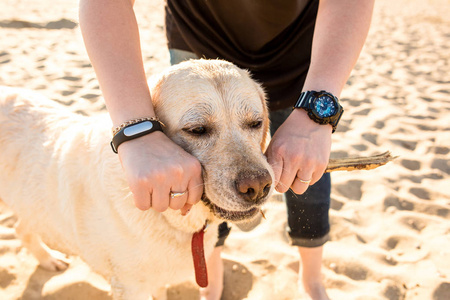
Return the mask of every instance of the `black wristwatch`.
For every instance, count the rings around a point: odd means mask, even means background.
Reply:
[[[338,123],[344,111],[343,107],[339,103],[338,99],[333,95],[325,91],[307,91],[301,93],[299,98],[293,108],[301,108],[307,111],[309,117],[315,122],[321,124],[330,124],[332,127],[332,132],[334,133],[336,129]]]
[[[151,120],[145,120],[134,124],[128,125],[123,128],[115,134],[110,144],[112,149],[114,153],[117,153],[117,150],[120,144],[127,141],[132,140],[151,133],[155,131],[162,131],[162,128],[160,122]]]

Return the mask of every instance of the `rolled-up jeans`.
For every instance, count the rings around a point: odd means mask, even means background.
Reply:
[[[317,247],[321,246],[328,241],[330,228],[329,221],[329,214],[331,186],[331,179],[329,173],[325,173],[320,180],[313,185],[309,187],[305,193],[301,195],[296,194],[291,190],[285,193],[284,196],[287,208],[287,215],[288,225],[286,229],[291,241],[292,245],[304,247]],[[271,111],[269,117],[271,121],[271,133],[272,137],[275,132],[288,117],[292,110],[292,108]],[[176,49],[169,49],[170,59],[171,64],[173,65],[186,60],[200,58],[192,52]],[[226,222],[219,225],[218,241],[216,246],[222,246],[230,232],[230,228]]]

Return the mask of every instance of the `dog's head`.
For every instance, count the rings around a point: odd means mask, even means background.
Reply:
[[[203,167],[204,193],[203,202],[217,217],[232,221],[240,221],[252,218],[259,213],[260,207],[268,198],[273,189],[273,172],[263,153],[268,139],[269,119],[264,93],[260,85],[250,78],[249,73],[228,62],[217,60],[202,60],[186,61],[171,68],[159,78],[152,89],[152,97],[157,115],[166,126],[163,130],[172,140],[198,159]]]

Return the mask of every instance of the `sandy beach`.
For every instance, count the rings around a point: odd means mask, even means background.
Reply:
[[[323,274],[328,293],[332,299],[388,300],[450,300],[450,0],[378,0],[366,45],[342,95],[341,101],[346,110],[337,132],[333,136],[332,157],[371,155],[389,150],[399,157],[393,162],[372,171],[334,172],[330,215],[331,239],[324,247]],[[2,0],[0,4],[0,85],[31,89],[65,105],[70,110],[87,115],[105,113],[105,107],[95,75],[86,53],[78,24],[77,1]],[[275,197],[264,209],[267,219],[251,232],[243,232],[234,227],[224,249],[225,275],[224,300],[304,299],[297,289],[298,251],[289,245],[286,233],[286,208],[280,197]],[[20,243],[13,228],[17,219],[7,207],[0,206],[0,299],[59,299],[111,299],[108,283],[76,257],[70,257],[71,263],[67,271],[53,273],[39,268],[35,259]],[[145,67],[149,77],[169,66],[164,30],[163,0],[149,0],[136,2]],[[198,290],[192,282],[168,288],[169,300],[198,299]]]

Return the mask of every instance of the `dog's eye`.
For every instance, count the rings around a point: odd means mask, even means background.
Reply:
[[[185,129],[185,131],[193,135],[203,135],[207,133],[207,128],[202,126],[198,126],[198,127],[191,128],[189,129]]]
[[[260,120],[256,120],[258,121],[254,121],[250,123],[249,122],[249,127],[253,129],[257,129],[261,127],[262,125],[262,121]]]

